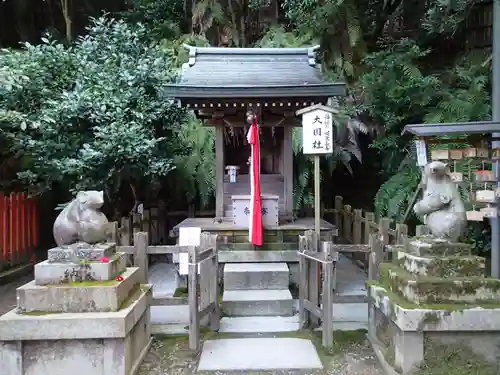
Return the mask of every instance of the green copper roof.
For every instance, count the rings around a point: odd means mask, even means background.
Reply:
[[[177,84],[167,85],[164,91],[164,96],[182,99],[183,98],[247,98],[264,97],[268,98],[291,97],[324,97],[341,96],[345,94],[345,83],[328,83],[322,78],[319,66],[316,63],[316,51],[320,46],[308,48],[233,48],[195,47],[184,45],[189,51],[189,62],[184,64],[180,80]]]

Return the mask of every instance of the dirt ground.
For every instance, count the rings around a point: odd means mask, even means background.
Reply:
[[[334,336],[334,347],[327,351],[320,346],[321,338],[320,333],[308,331],[301,331],[294,333],[260,336],[258,337],[297,337],[311,339],[316,346],[324,367],[324,370],[296,371],[285,370],[279,371],[270,371],[224,372],[220,371],[207,373],[197,373],[196,369],[199,356],[189,351],[188,346],[187,336],[174,336],[156,337],[152,347],[141,367],[138,375],[183,375],[196,374],[239,375],[243,374],[252,375],[384,375],[367,340],[363,331],[345,332],[336,332]],[[230,338],[231,335],[210,333],[205,335],[204,339]],[[242,335],[235,336],[242,337]]]
[[[33,273],[28,274],[16,279],[13,281],[0,286],[0,315],[4,314],[16,307],[16,289],[21,286],[33,280]]]

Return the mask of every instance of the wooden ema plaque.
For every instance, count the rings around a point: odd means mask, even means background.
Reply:
[[[476,200],[477,202],[486,203],[494,203],[496,199],[495,195],[495,191],[491,190],[478,190],[476,193]]]

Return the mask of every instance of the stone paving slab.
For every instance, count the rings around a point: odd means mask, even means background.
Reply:
[[[204,343],[198,368],[198,371],[256,371],[279,370],[314,369],[322,369],[323,366],[314,346],[311,340],[295,338],[240,338],[236,339],[229,339],[209,340]]]

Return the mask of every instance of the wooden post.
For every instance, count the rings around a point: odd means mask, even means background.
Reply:
[[[130,246],[130,238],[131,232],[130,227],[130,217],[122,217],[121,219],[120,234],[120,245],[125,246]]]
[[[309,279],[308,275],[309,271],[308,263],[308,259],[303,256],[299,254],[299,317],[299,322],[300,328],[307,327],[310,323],[310,314],[304,307],[304,300],[309,298],[308,279]],[[306,236],[299,235],[299,252],[302,253],[308,250],[308,242]]]
[[[200,304],[199,309],[202,310],[209,306],[211,302],[215,300],[218,301],[218,295],[217,297],[213,295],[213,284],[214,284],[212,268],[212,261],[206,260],[199,263],[200,273]],[[217,235],[213,235],[208,232],[202,232],[200,240],[200,245],[198,251],[203,251],[210,248],[215,248],[216,244]],[[209,316],[207,316],[200,322],[200,326],[207,326],[209,322]]]
[[[343,210],[343,200],[342,196],[335,196],[334,206],[335,218],[335,223],[334,223],[338,231],[339,236],[341,236],[343,232],[342,231]]]
[[[118,233],[119,229],[118,226],[118,222],[115,221],[113,222],[108,223],[107,228],[107,241],[108,241],[117,245],[119,245],[118,242]]]
[[[380,218],[379,223],[379,232],[380,238],[384,245],[388,245],[390,242],[389,234],[388,230],[390,229],[390,219],[388,218]]]
[[[198,276],[197,267],[198,269],[197,246],[191,246],[188,251],[188,290],[189,312],[189,349],[195,351],[199,351],[200,337],[200,330],[199,309],[197,292]]]
[[[219,268],[217,246],[217,235],[214,235],[215,238],[214,249],[215,254],[212,260],[211,289],[212,302],[214,302],[215,306],[214,310],[211,314],[210,319],[210,326],[213,331],[219,331],[221,314],[220,315],[219,293],[220,295],[219,286],[219,274],[218,270]]]
[[[134,237],[135,239],[135,234],[141,231],[142,227],[142,215],[137,213],[134,213],[132,216],[132,229]]]
[[[140,275],[140,282],[143,284],[147,284],[148,280],[148,258],[147,254],[148,240],[148,232],[138,232],[134,234],[134,266],[139,268]]]
[[[150,230],[150,240],[151,244],[156,245],[159,243],[158,238],[158,234],[159,214],[159,210],[157,207],[153,207],[150,211],[150,219],[151,223]]]
[[[380,275],[380,264],[383,260],[384,254],[384,245],[377,233],[371,233],[369,242],[370,248],[369,258],[368,277],[368,281],[375,281],[379,279]]]
[[[149,241],[151,241],[151,236],[149,235],[151,230],[150,229],[150,211],[149,209],[145,209],[143,210],[141,227],[143,232],[147,232]]]
[[[284,135],[282,147],[283,168],[284,186],[284,215],[288,218],[293,219],[293,146],[292,142],[293,130],[293,126],[290,125],[292,124],[288,124],[283,127]]]
[[[353,230],[352,243],[355,244],[361,244],[362,238],[362,210],[360,209],[354,209],[353,226]]]
[[[216,212],[215,217],[222,219],[224,216],[224,124],[221,119],[215,126],[215,147],[216,165],[215,176],[216,182],[215,186],[216,190]]]
[[[319,239],[320,236],[320,219],[321,221],[320,212],[320,204],[321,206],[320,197],[320,155],[314,155],[314,172],[315,206],[315,231]]]
[[[372,233],[371,224],[371,223],[375,223],[375,214],[372,212],[366,212],[365,214],[364,227],[364,244],[369,244],[370,234]]]
[[[416,236],[422,236],[427,235],[429,234],[429,230],[427,226],[425,225],[417,225],[416,228]]]
[[[315,306],[319,306],[320,280],[320,271],[321,271],[320,267],[316,262],[308,261],[309,276],[308,281],[308,289],[309,301]],[[311,251],[318,252],[318,246],[319,238],[316,232],[309,230],[304,233],[308,243],[308,249]],[[310,324],[314,327],[319,326],[319,319],[312,314],[310,314]]]
[[[323,263],[323,279],[322,312],[322,322],[323,326],[322,343],[324,347],[333,347],[333,274],[334,262],[328,262]],[[329,255],[327,259],[331,259],[332,249],[332,242],[322,242],[323,251]]]
[[[406,224],[396,224],[396,244],[404,244],[404,239],[408,234],[408,228]]]
[[[350,243],[352,243],[352,227],[351,223],[352,221],[351,217],[352,211],[352,207],[349,205],[344,205],[343,212],[343,222],[344,238],[345,242]]]

